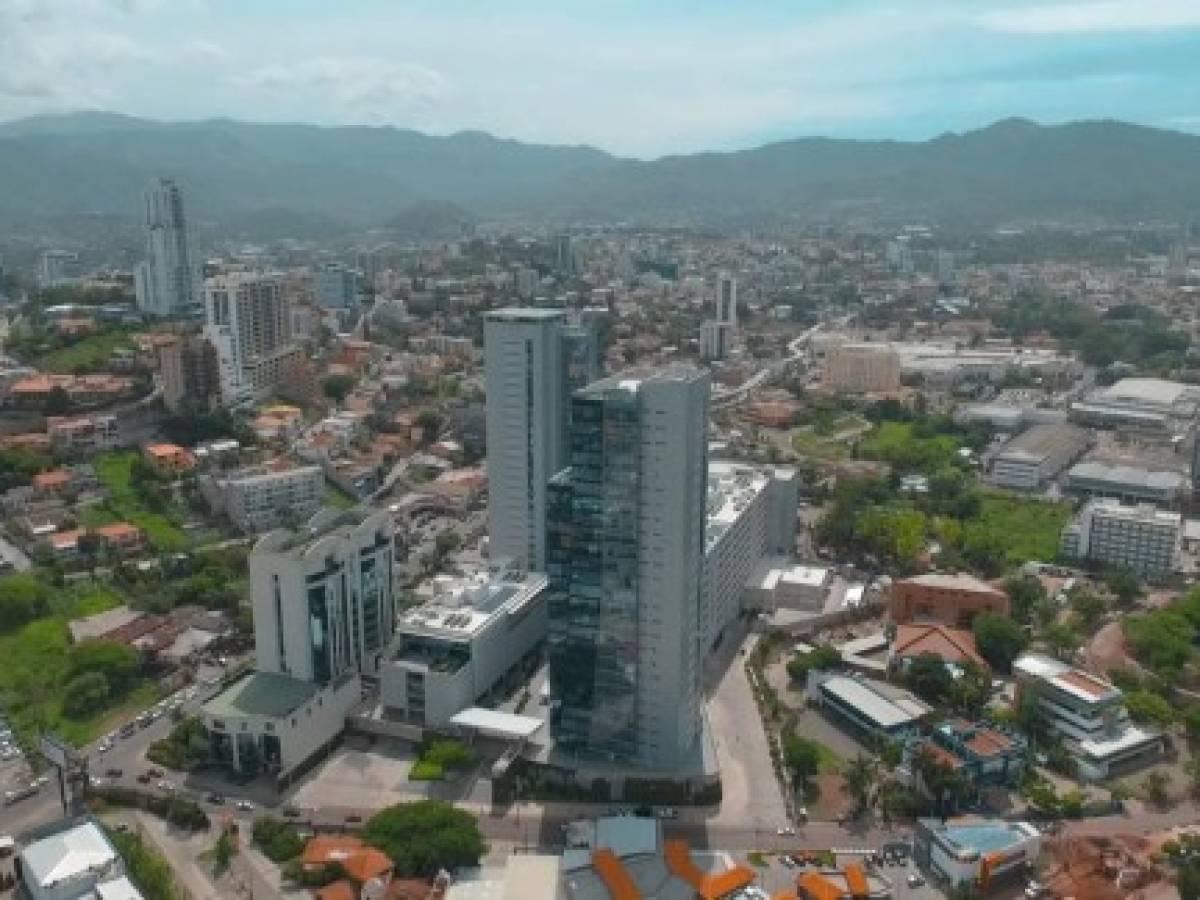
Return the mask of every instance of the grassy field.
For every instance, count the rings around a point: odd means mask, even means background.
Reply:
[[[97,477],[110,493],[110,498],[106,503],[86,509],[82,517],[84,526],[92,527],[114,521],[129,521],[141,529],[155,551],[166,552],[184,549],[191,543],[187,535],[180,529],[174,516],[148,509],[132,485],[132,465],[137,457],[135,452],[102,454],[94,463]]]
[[[98,369],[118,350],[132,349],[132,345],[127,334],[119,330],[90,336],[70,346],[46,354],[37,360],[38,367],[44,370],[60,373],[68,373]]]
[[[17,734],[29,746],[44,731],[54,731],[75,745],[84,744],[107,732],[122,716],[151,704],[158,695],[158,685],[148,680],[123,697],[119,705],[105,709],[86,719],[67,720],[62,715],[62,692],[69,664],[70,637],[67,623],[72,619],[102,611],[120,604],[125,599],[118,593],[100,585],[65,589],[57,594],[52,602],[53,613],[0,638],[0,699]]]
[[[1036,499],[990,491],[984,494],[979,517],[967,523],[965,530],[980,529],[997,536],[1003,543],[1007,560],[1010,565],[1018,565],[1030,560],[1051,561],[1057,556],[1061,533],[1071,515],[1070,505],[1062,503],[1052,503]]]

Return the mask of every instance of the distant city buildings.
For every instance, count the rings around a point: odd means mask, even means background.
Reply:
[[[1158,578],[1171,574],[1176,569],[1182,533],[1182,518],[1179,513],[1161,510],[1150,505],[1126,506],[1114,500],[1103,499],[1090,502],[1064,529],[1061,539],[1061,551],[1064,557],[1129,569],[1141,577]]]
[[[867,344],[845,344],[833,348],[827,353],[824,382],[833,390],[850,393],[888,392],[898,390],[901,385],[900,357],[893,349],[885,345]]]
[[[76,253],[68,251],[51,249],[43,252],[39,258],[37,277],[37,284],[39,288],[52,288],[74,283],[79,279],[79,259]]]
[[[719,361],[728,358],[731,353],[737,328],[737,281],[730,273],[722,272],[717,275],[715,294],[715,318],[702,323],[700,335],[700,356],[704,361]]]
[[[704,548],[709,382],[706,374],[691,368],[630,371],[598,381],[573,395],[568,464],[551,482],[547,508],[547,573],[550,579],[549,672],[552,693],[551,734],[562,749],[673,771],[695,759],[701,728],[700,607]]]
[[[195,312],[200,307],[200,290],[197,274],[190,253],[182,193],[176,182],[161,177],[153,181],[144,195],[144,220],[147,256],[134,270],[135,294],[138,309],[147,315],[159,317],[178,316]]]
[[[360,274],[342,263],[331,262],[316,266],[312,274],[313,293],[317,302],[321,307],[342,310],[349,310],[358,307]]]
[[[1091,444],[1091,438],[1084,429],[1065,424],[1043,424],[1033,426],[1005,444],[993,458],[990,475],[992,482],[998,486],[1020,490],[1036,490],[1046,484],[1087,451]]]

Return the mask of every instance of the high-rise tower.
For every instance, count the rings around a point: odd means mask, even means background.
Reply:
[[[626,373],[598,381],[573,394],[567,466],[551,481],[547,509],[547,571],[550,581],[549,671],[552,696],[551,732],[564,749],[628,761],[658,769],[675,769],[693,757],[701,731],[700,613],[706,499],[708,375],[699,369],[679,367]]]
[[[199,310],[200,300],[196,272],[191,262],[182,194],[175,182],[169,179],[154,179],[144,196],[144,221],[146,229],[147,258],[135,267],[135,290],[138,309],[149,315],[158,316],[180,315]]]

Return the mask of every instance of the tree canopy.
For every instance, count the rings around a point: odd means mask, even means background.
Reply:
[[[997,671],[1007,673],[1011,668],[1012,663],[1024,650],[1028,641],[1027,635],[1019,624],[1011,618],[989,611],[985,611],[974,617],[973,630],[977,648],[981,656]]]
[[[396,864],[397,872],[403,876],[431,876],[441,869],[451,870],[462,867],[476,866],[486,849],[476,822],[470,814],[441,801],[424,800],[385,808],[368,820],[362,832],[363,839],[386,853]]]

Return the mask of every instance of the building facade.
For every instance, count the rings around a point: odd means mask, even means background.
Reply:
[[[969,629],[974,616],[985,610],[1008,616],[1010,609],[1009,597],[1003,591],[970,575],[959,574],[932,573],[895,581],[892,586],[889,603],[889,613],[893,622],[899,624],[911,622],[938,622],[952,627]]]
[[[748,585],[764,559],[794,552],[799,480],[792,469],[768,469],[725,462],[711,462],[708,467],[707,505],[700,615],[701,647],[706,651],[720,643],[722,636],[743,611]]]
[[[341,263],[325,263],[314,270],[312,276],[312,289],[316,301],[321,307],[333,309],[352,309],[358,305],[359,273]]]
[[[281,279],[278,274],[262,272],[231,271],[220,273],[205,284],[205,336],[215,348],[222,405],[231,406],[262,399],[287,371],[280,361],[294,359],[297,350],[291,343],[291,321],[288,304],[281,290]]]
[[[1182,518],[1179,513],[1160,510],[1150,505],[1125,506],[1116,501],[1104,499],[1090,502],[1064,530],[1061,539],[1061,553],[1067,558],[1091,561],[1110,566],[1126,568],[1143,577],[1163,577],[1175,571],[1182,537]]]
[[[405,613],[399,624],[396,640],[381,667],[380,698],[388,716],[423,727],[444,727],[456,715],[493,691],[510,672],[532,657],[547,635],[547,578],[538,572],[521,576],[514,573],[463,584],[448,585],[436,598]]]
[[[737,324],[737,282],[735,277],[727,272],[722,272],[717,276],[716,287],[716,320],[736,330]]]
[[[1123,773],[1135,766],[1157,757],[1163,748],[1162,734],[1134,725],[1130,720],[1121,691],[1109,682],[1060,661],[1036,654],[1028,654],[1014,661],[1013,672],[1017,685],[1017,703],[1031,696],[1038,705],[1050,730],[1064,740],[1075,756],[1081,779],[1095,781]]]
[[[700,334],[700,355],[702,359],[709,361],[716,361],[726,359],[732,351],[733,337],[733,329],[729,323],[710,320],[702,323]]]
[[[489,483],[489,554],[493,560],[510,559],[533,571],[545,571],[546,484],[562,466],[564,456],[566,393],[563,346],[564,313],[556,310],[512,308],[489,312],[484,315],[486,399],[487,463]]]
[[[826,359],[824,380],[826,385],[834,390],[850,393],[884,392],[897,390],[901,385],[901,369],[899,356],[891,347],[868,344],[847,344],[830,349]]]
[[[550,579],[549,667],[552,696],[551,733],[564,749],[666,769],[676,769],[697,750],[701,727],[700,646],[700,601],[704,546],[709,380],[700,370],[684,367],[630,373],[603,379],[573,394],[569,465],[552,480],[548,505],[547,573]]]
[[[219,396],[220,388],[219,364],[216,351],[212,343],[199,334],[177,335],[174,340],[162,344],[158,347],[160,380],[164,405],[172,412],[208,410]]]
[[[308,519],[320,509],[325,495],[325,480],[322,468],[315,465],[282,467],[266,465],[227,472],[223,471],[207,473],[200,478],[199,487],[213,512],[225,514],[234,526],[244,533],[258,533]]]
[[[1056,476],[1088,450],[1091,438],[1085,430],[1067,424],[1042,424],[1036,425],[1009,441],[996,455],[992,463],[991,481],[998,486],[1020,490],[1036,490]]]
[[[196,269],[191,261],[182,192],[174,180],[162,178],[153,181],[144,195],[144,223],[146,231],[147,258],[135,267],[135,291],[137,307],[145,314],[160,317],[180,315],[196,311],[200,304],[200,293]]]

